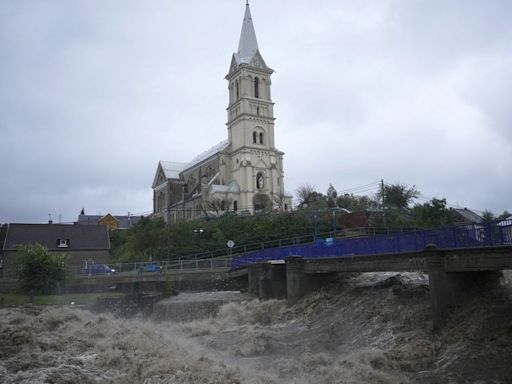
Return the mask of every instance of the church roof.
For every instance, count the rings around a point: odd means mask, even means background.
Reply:
[[[258,50],[258,45],[257,40],[248,2],[247,1],[243,23],[240,38],[238,49],[238,52],[235,54],[238,64],[245,63],[250,63],[253,57]]]
[[[179,175],[181,171],[185,168],[186,164],[187,163],[175,162],[166,161],[160,160],[160,164],[165,175],[167,179],[179,179]]]
[[[183,167],[182,171],[186,171],[203,162],[214,156],[225,149],[229,146],[229,140],[224,140],[206,151],[197,156],[190,162]]]

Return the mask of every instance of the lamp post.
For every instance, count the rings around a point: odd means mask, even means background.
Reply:
[[[317,225],[317,221],[318,217],[316,211],[313,215],[314,234],[314,241],[316,242],[318,234]]]
[[[332,213],[333,219],[333,237],[335,241],[336,238],[336,211],[334,208]]]

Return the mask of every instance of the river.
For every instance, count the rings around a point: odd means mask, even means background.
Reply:
[[[245,383],[252,384],[275,383],[318,384],[403,383],[434,384],[439,383],[504,384],[512,382],[512,302],[508,283],[479,295],[474,295],[457,310],[440,333],[433,333],[428,293],[428,278],[420,273],[367,273],[348,277],[288,308],[284,301],[274,300],[262,301],[254,300],[223,305],[216,317],[180,323],[139,318],[124,319],[71,306],[47,307],[28,305],[0,310],[0,383],[141,383],[150,384],[177,383],[226,384]]]

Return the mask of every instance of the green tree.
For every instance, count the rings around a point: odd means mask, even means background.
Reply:
[[[440,199],[434,198],[430,201],[426,202],[423,204],[418,204],[412,208],[412,213],[415,225],[419,227],[424,227],[431,228],[438,227],[452,223],[453,219],[448,208],[446,206],[446,199]]]
[[[66,273],[64,268],[67,257],[64,255],[58,255],[50,253],[47,248],[39,244],[33,245],[22,246],[18,248],[16,259],[18,267],[18,278],[21,290],[26,293],[43,294],[48,294],[54,292],[60,282],[66,281]]]
[[[494,214],[490,211],[489,210],[485,210],[482,215],[484,222],[489,223],[496,219],[495,218]]]
[[[329,187],[326,192],[327,201],[327,205],[329,208],[333,208],[336,207],[336,201],[338,196],[337,193],[336,189],[334,188],[332,184],[329,184]]]
[[[396,208],[401,209],[408,208],[411,202],[415,199],[419,197],[420,193],[415,186],[409,186],[397,183],[392,185],[384,185],[382,190],[377,193],[377,196],[384,206],[388,208]]]
[[[362,196],[350,194],[345,193],[337,198],[336,203],[337,207],[346,209],[352,212],[363,211],[377,207],[377,201],[368,196]]]

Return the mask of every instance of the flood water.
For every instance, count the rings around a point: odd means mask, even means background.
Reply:
[[[355,383],[442,383],[512,383],[512,306],[508,287],[504,286],[479,296],[475,295],[455,313],[441,333],[433,333],[426,276],[419,274],[380,274],[354,275],[290,307],[283,301],[247,301],[222,305],[217,317],[180,323],[139,318],[123,319],[107,314],[99,314],[71,306],[61,307],[44,307],[28,306],[0,309],[0,383],[143,383],[150,384],[177,383],[232,384],[239,383]]]

